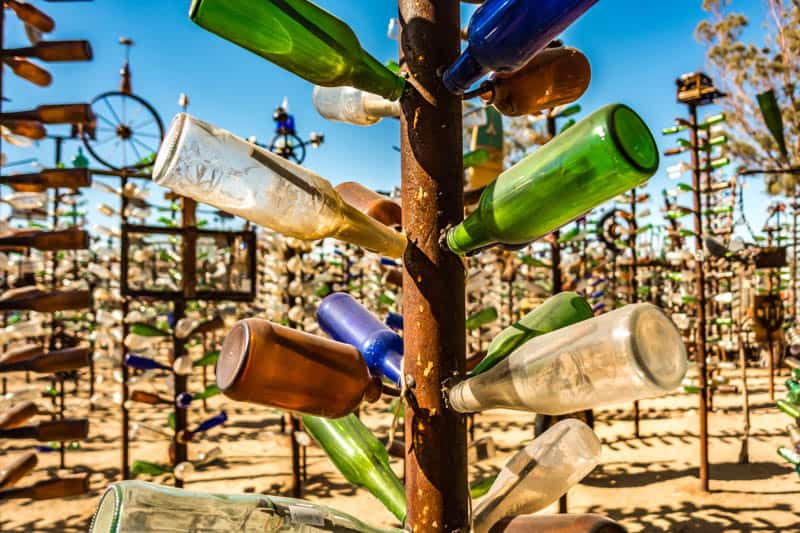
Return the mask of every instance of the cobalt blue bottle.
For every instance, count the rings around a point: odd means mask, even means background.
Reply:
[[[468,30],[468,45],[457,61],[444,73],[443,81],[448,90],[456,94],[461,94],[490,71],[501,72],[513,72],[522,68],[541,50],[599,0],[486,0],[475,12],[470,20]]]
[[[356,347],[374,375],[382,375],[399,386],[401,382],[403,349],[403,339],[382,323],[347,293],[339,292],[330,295],[323,299],[317,311],[317,320],[322,330],[333,339]]]

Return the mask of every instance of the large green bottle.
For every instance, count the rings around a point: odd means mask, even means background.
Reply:
[[[388,454],[385,448],[362,422],[354,414],[336,419],[330,419],[313,416],[303,416],[303,422],[306,430],[325,451],[336,466],[349,482],[367,489],[386,506],[393,515],[403,522],[406,514],[406,501],[404,488],[401,482],[390,468]]]
[[[591,307],[585,299],[573,292],[562,292],[547,299],[543,303],[516,322],[503,330],[494,338],[488,348],[486,357],[468,374],[472,376],[477,375],[491,368],[508,356],[517,348],[532,338],[593,317],[593,312]]]
[[[452,251],[461,255],[498,243],[514,245],[528,243],[545,235],[625,191],[640,185],[656,172],[659,160],[657,147],[650,131],[640,117],[630,108],[621,104],[612,104],[596,111],[503,173],[483,191],[477,210],[447,233],[447,243]]]
[[[328,87],[351,86],[395,101],[401,96],[405,81],[364,51],[352,29],[344,22],[307,0],[193,0],[190,9],[189,18],[201,27],[245,48],[291,72],[315,84]]]

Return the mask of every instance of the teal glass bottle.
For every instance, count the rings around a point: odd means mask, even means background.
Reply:
[[[652,135],[645,123],[633,110],[623,104],[612,104],[597,110],[504,172],[483,191],[476,211],[447,233],[447,244],[454,253],[464,255],[495,244],[520,245],[536,240],[627,190],[639,186],[654,174],[658,167],[658,150]]]
[[[393,73],[373,57],[363,50],[356,35],[346,23],[307,0],[193,0],[190,9],[189,18],[201,27],[234,43],[317,85],[328,87],[351,86],[395,101],[402,95],[405,80]]]
[[[487,354],[484,358],[468,375],[472,376],[477,375],[491,368],[511,354],[514,350],[532,338],[593,317],[594,315],[591,307],[585,299],[573,292],[562,292],[547,299],[535,309],[527,314],[518,321],[501,331],[492,341],[487,350]]]
[[[305,429],[324,450],[339,470],[349,482],[365,488],[378,498],[397,519],[403,522],[406,515],[406,502],[404,486],[390,468],[388,453],[386,449],[371,432],[353,413],[342,418],[332,419],[313,416],[302,416]]]

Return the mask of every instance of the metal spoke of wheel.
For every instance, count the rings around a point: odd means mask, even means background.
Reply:
[[[140,124],[130,126],[131,130],[136,130],[141,128],[152,123],[156,120],[154,117],[150,117],[148,120]]]
[[[154,153],[158,151],[154,149],[140,141],[134,137],[130,137],[133,142],[138,144],[147,150],[148,150],[148,153]]]
[[[121,124],[122,122],[118,115],[111,105],[109,100],[108,98],[104,98],[103,100],[106,105],[113,116],[117,121],[118,124]]]
[[[107,137],[103,140],[101,140],[97,141],[97,146],[99,146],[106,143],[111,140],[117,138],[117,136],[115,133],[113,136]]]
[[[100,127],[96,127],[94,128],[95,132],[114,132],[116,135],[116,128]]]
[[[129,125],[134,121],[141,112],[144,107],[140,102],[136,110],[132,115],[129,121]]]
[[[127,124],[126,120],[127,98],[123,97],[122,98],[122,124]]]
[[[131,142],[131,146],[133,150],[137,157],[136,162],[142,161],[142,157],[137,148],[135,142]],[[131,138],[131,141],[135,140]]]
[[[162,136],[160,134],[154,133],[143,133],[136,132],[132,133],[132,136],[145,137],[155,138],[161,140]]]
[[[98,119],[99,118],[105,122],[110,126],[116,131],[116,127],[117,125],[112,122],[102,115],[95,111],[95,115]]]

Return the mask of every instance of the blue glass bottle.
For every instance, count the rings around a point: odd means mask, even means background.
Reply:
[[[141,370],[154,370],[158,369],[172,371],[172,368],[149,358],[132,354],[127,354],[124,361],[124,364],[129,367]]]
[[[364,359],[373,374],[382,375],[399,386],[401,382],[403,349],[403,339],[391,330],[348,294],[340,292],[331,294],[322,300],[317,311],[317,320],[322,330],[333,339],[356,347]]]
[[[468,45],[457,61],[444,73],[443,82],[450,92],[461,94],[488,72],[513,72],[522,68],[541,50],[599,0],[486,0],[475,12],[470,20],[468,30]]]
[[[397,313],[389,312],[385,318],[384,322],[387,326],[396,331],[402,331],[404,323],[402,315]]]

